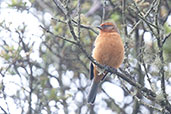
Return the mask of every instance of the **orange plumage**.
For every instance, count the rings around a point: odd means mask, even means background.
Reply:
[[[122,63],[124,56],[124,47],[122,41],[122,40],[116,26],[112,23],[111,22],[107,22],[102,24],[98,27],[100,29],[100,33],[97,37],[95,41],[95,47],[92,54],[93,58],[99,63],[103,65],[106,65],[114,68],[118,68]],[[104,77],[107,73],[106,71],[102,72],[100,70],[97,66],[91,63],[90,68],[90,79],[93,79],[93,81],[89,94],[88,99],[88,103],[94,103],[96,97],[97,91],[99,84]]]

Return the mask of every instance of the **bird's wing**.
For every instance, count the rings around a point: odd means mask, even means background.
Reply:
[[[91,61],[90,63],[90,69],[89,73],[90,79],[91,81],[94,77],[94,74],[93,69],[94,71],[94,67]]]

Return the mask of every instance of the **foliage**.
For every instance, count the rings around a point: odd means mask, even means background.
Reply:
[[[85,114],[89,113],[92,114],[98,113],[103,110],[107,110],[111,113],[130,113],[134,114],[141,113],[171,113],[170,106],[170,102],[171,66],[171,61],[170,57],[171,53],[170,43],[171,39],[171,28],[168,21],[170,16],[171,2],[168,0],[119,0],[71,0],[55,0],[51,1],[45,0],[31,0],[27,1],[19,0],[11,0],[2,2],[8,4],[7,9],[11,9],[22,15],[30,15],[37,19],[38,27],[35,22],[29,23],[24,23],[18,18],[19,25],[4,19],[0,19],[0,58],[2,62],[0,62],[0,112],[7,113],[12,113],[14,109],[21,113],[63,113],[68,114],[72,113]],[[111,21],[117,24],[124,42],[125,48],[125,57],[123,65],[121,67],[120,72],[114,73],[106,78],[105,82],[101,84],[101,88],[97,97],[97,102],[93,105],[87,104],[87,96],[90,84],[89,77],[89,62],[93,61],[90,56],[93,48],[93,43],[98,33],[96,26],[105,21]],[[104,87],[107,82],[118,87],[124,97],[121,101],[115,98],[111,94],[120,94],[113,89],[109,93]],[[11,107],[11,100],[16,107]],[[114,75],[118,75],[116,79]],[[114,86],[108,86],[109,88]],[[4,11],[3,9],[0,13]]]

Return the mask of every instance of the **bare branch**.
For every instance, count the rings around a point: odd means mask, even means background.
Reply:
[[[102,16],[101,23],[103,23],[105,19],[106,7],[106,0],[103,0],[103,12]]]
[[[40,25],[40,27],[48,33],[49,33],[56,38],[59,38],[66,41],[71,43],[77,45],[77,43],[71,40],[70,40],[58,35],[54,35],[54,33],[52,32]]]
[[[155,6],[157,0],[153,0],[153,1],[148,11],[144,14],[144,18],[146,18],[148,16]],[[136,28],[142,21],[143,20],[139,20],[133,27],[129,33],[128,32],[128,37],[130,37],[130,36]]]
[[[144,102],[140,99],[132,92],[124,85],[126,84],[122,84],[122,85],[126,91],[132,95],[134,99],[138,101],[139,103],[144,105],[145,106],[150,107],[148,108],[155,109],[157,111],[162,112],[162,109],[160,109],[151,105],[148,104]],[[123,83],[122,79],[121,82]]]
[[[77,23],[78,33],[78,38],[80,41],[80,34],[81,34],[80,30],[81,20],[80,16],[81,12],[81,5],[80,0],[78,0],[78,6],[77,4],[78,10],[78,20],[77,21],[78,25]]]
[[[80,27],[85,29],[90,30],[96,34],[98,34],[97,30],[96,32],[92,27],[86,25],[80,24]],[[52,20],[54,20],[58,22],[60,22],[64,24],[66,24],[68,23],[64,21],[59,19],[52,18]],[[73,26],[77,27],[78,25],[78,23],[74,20],[72,20],[73,24]]]
[[[81,50],[87,57],[90,61],[99,67],[99,68],[104,69],[109,72],[117,75],[126,81],[133,86],[139,89],[149,95],[149,98],[154,99],[156,96],[156,94],[150,90],[146,88],[141,86],[141,85],[134,81],[129,78],[129,77],[133,77],[129,75],[130,76],[127,76],[117,71],[116,69],[105,66],[100,64],[95,61],[93,57],[88,54],[87,52],[82,46],[79,42],[75,42],[71,41],[66,38],[60,37],[56,37],[64,40],[65,40],[78,46]],[[53,35],[54,37],[53,33],[48,30],[44,29],[47,30],[45,31]],[[41,27],[41,28],[45,29],[42,27]]]
[[[56,6],[66,15],[67,15],[67,11],[59,0],[53,0]]]
[[[171,33],[169,33],[164,39],[162,43],[163,45],[165,43],[167,39],[171,37]]]
[[[6,109],[3,109],[0,105],[0,109],[5,113],[3,114],[9,114],[4,110]]]

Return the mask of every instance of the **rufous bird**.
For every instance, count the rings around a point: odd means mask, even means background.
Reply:
[[[111,67],[117,69],[122,64],[124,56],[124,46],[116,25],[110,22],[105,22],[98,27],[96,28],[100,29],[100,32],[95,41],[94,48],[92,53],[92,57],[100,64],[102,65]],[[107,72],[99,68],[95,65],[92,63],[90,63],[90,78],[92,81],[92,83],[88,97],[88,103],[89,103],[93,104],[95,100],[98,88],[98,87],[107,74]]]

